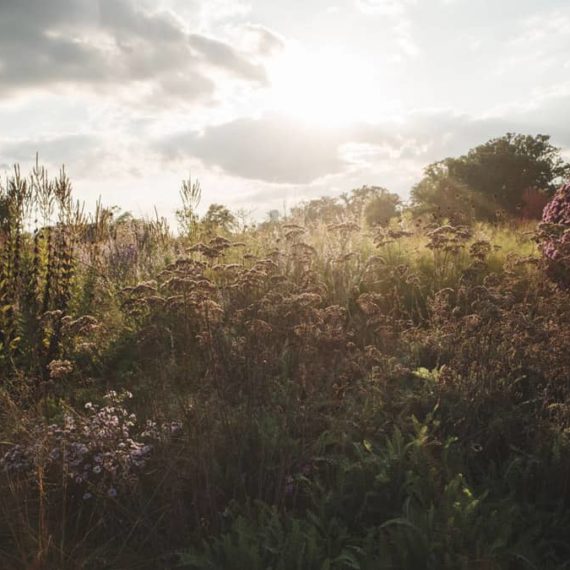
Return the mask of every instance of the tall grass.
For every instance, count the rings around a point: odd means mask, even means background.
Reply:
[[[0,191],[2,276],[2,380],[0,404],[3,449],[0,509],[0,567],[9,569],[142,568],[329,568],[565,568],[570,560],[569,432],[570,309],[568,293],[546,279],[530,226],[417,227],[405,218],[385,229],[368,228],[359,218],[303,226],[293,219],[230,232],[202,226],[195,212],[200,186],[184,184],[180,235],[173,236],[162,220],[136,221],[99,206],[90,219],[73,202],[65,173],[52,181],[39,166],[25,179],[17,170]]]

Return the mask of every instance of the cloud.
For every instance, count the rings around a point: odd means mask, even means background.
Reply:
[[[348,127],[328,128],[313,126],[281,116],[270,116],[258,118],[242,118],[199,131],[189,131],[170,134],[153,143],[155,150],[167,161],[198,159],[207,167],[218,168],[228,175],[271,183],[290,184],[310,184],[320,179],[360,168],[372,161],[388,161],[396,164],[398,160],[414,160],[424,165],[429,161],[442,159],[456,148],[466,150],[469,144],[481,142],[484,132],[499,132],[501,127],[491,130],[486,122],[442,112],[410,114],[402,124],[391,120],[376,124],[356,124]]]
[[[398,15],[403,13],[407,7],[416,3],[416,0],[356,0],[357,7],[362,11],[369,14],[385,14]]]
[[[506,111],[515,124],[524,124],[527,129],[536,132],[541,132],[552,135],[554,142],[569,151],[570,147],[570,124],[566,121],[561,120],[561,117],[570,117],[570,82],[566,81],[546,89],[538,88],[524,100],[514,107],[510,112]]]
[[[555,78],[567,76],[570,69],[570,36],[568,32],[570,25],[570,6],[536,13],[522,19],[514,26],[509,39],[506,44],[505,56],[500,60],[500,68],[503,73],[512,73],[524,68],[524,75],[526,80],[538,85],[543,85]],[[515,80],[520,81],[520,77],[514,76]]]
[[[0,149],[3,155],[10,157],[11,161],[24,162],[31,160],[38,152],[43,160],[56,163],[64,158],[68,160],[75,160],[86,153],[91,154],[101,147],[102,141],[97,137],[93,135],[81,134],[74,134],[34,139],[4,141],[0,141]]]
[[[339,4],[341,11],[325,13],[331,0],[265,2],[257,0],[0,0],[0,163],[32,161],[37,150],[51,168],[65,162],[80,189],[85,183],[98,192],[104,175],[104,188],[117,200],[151,205],[157,200],[155,187],[172,185],[172,201],[176,197],[178,177],[186,174],[188,167],[209,183],[215,201],[258,205],[294,190],[302,195],[340,192],[363,183],[384,185],[405,195],[428,163],[464,153],[470,148],[508,131],[552,134],[554,144],[570,149],[570,126],[560,118],[570,116],[570,85],[563,72],[570,68],[569,9],[564,0],[552,0],[548,7],[535,0],[506,0],[496,3],[438,0],[347,0]],[[333,47],[361,66],[354,78],[331,56],[331,71],[345,84],[353,107],[358,107],[359,91],[368,92],[378,104],[378,113],[353,113],[376,123],[323,129],[267,112],[296,107],[285,89],[284,104],[277,104],[280,56],[297,43],[307,53]],[[313,107],[334,109],[336,91],[326,88]],[[303,106],[313,96],[312,81],[297,83]],[[274,92],[267,86],[266,67],[276,83]],[[310,81],[320,73],[305,65]],[[374,75],[373,87],[366,89],[366,78]]]
[[[267,117],[262,119],[242,118],[221,125],[208,127],[202,132],[189,131],[168,136],[157,143],[155,147],[166,160],[190,158],[199,158],[206,166],[219,168],[228,174],[244,178],[275,183],[288,183],[305,184],[321,177],[342,171],[345,165],[339,155],[339,146],[342,140],[341,132],[313,129],[301,123],[288,120],[282,117]]]
[[[125,140],[117,141],[108,136],[96,133],[71,133],[49,136],[11,140],[0,140],[0,155],[12,164],[20,164],[26,168],[34,164],[37,153],[40,163],[56,170],[62,166],[66,166],[74,179],[96,178],[100,181],[135,173],[140,163],[133,159],[133,153],[137,152],[139,161],[142,148],[137,148],[136,142]]]
[[[249,39],[250,49],[261,56],[266,57],[271,56],[281,51],[285,48],[285,40],[273,31],[262,25],[249,23],[242,27],[240,31],[241,35],[245,36]]]
[[[250,13],[252,8],[250,3],[238,0],[164,0],[176,13],[180,14],[184,17],[198,22],[200,29],[210,30],[220,24],[224,24],[230,21],[247,17]]]
[[[204,58],[206,62],[213,66],[229,70],[240,76],[249,80],[265,83],[267,80],[263,67],[253,63],[241,56],[231,47],[227,44],[223,42],[197,34],[193,34],[189,36],[189,45]]]
[[[399,49],[400,53],[395,58],[396,60],[401,59],[402,55],[409,58],[419,56],[420,50],[414,38],[412,20],[408,13],[410,9],[417,4],[417,0],[356,0],[356,7],[363,13],[367,15],[375,15],[384,16],[392,20],[391,31],[394,34],[395,42]]]
[[[202,131],[188,131],[169,134],[153,142],[152,147],[166,162],[181,162],[197,159],[207,168],[217,169],[230,176],[276,184],[312,184],[332,176],[346,176],[369,171],[394,172],[403,167],[406,172],[416,172],[418,177],[424,167],[433,162],[449,157],[463,154],[471,148],[492,138],[499,137],[510,131],[534,134],[545,132],[555,135],[555,143],[565,145],[570,143],[570,128],[558,126],[557,117],[570,111],[570,98],[563,89],[547,100],[538,100],[534,108],[511,110],[510,114],[478,117],[446,110],[431,110],[409,113],[402,121],[388,120],[374,124],[356,124],[349,127],[327,128],[311,126],[280,116],[269,116],[257,118],[243,118],[206,128]],[[544,112],[538,112],[547,122],[537,120],[537,111],[543,104]],[[547,113],[550,106],[557,112]]]
[[[285,196],[292,203],[299,199],[336,194],[366,184],[375,184],[387,187],[404,197],[419,179],[425,166],[449,156],[459,156],[475,146],[509,131],[534,134],[553,133],[553,144],[570,146],[570,129],[560,124],[559,117],[570,113],[570,95],[562,88],[543,94],[532,108],[514,108],[500,115],[476,117],[447,110],[432,110],[410,113],[403,119],[331,129],[313,127],[279,116],[237,119],[203,129],[174,132],[150,140],[144,136],[115,140],[107,134],[88,133],[35,138],[0,142],[0,154],[4,162],[30,163],[38,150],[41,162],[56,167],[63,162],[83,193],[78,196],[89,200],[107,191],[107,199],[128,209],[151,209],[157,201],[164,209],[176,203],[178,180],[187,174],[189,167],[202,181],[209,201],[226,203],[234,207],[258,207],[260,212],[280,205]],[[157,186],[161,188],[160,196],[155,195]]]
[[[214,71],[221,72],[240,81],[264,84],[266,80],[264,68],[250,57],[229,44],[205,35],[190,33],[184,23],[170,11],[152,10],[142,2],[133,0],[49,0],[1,0],[0,5],[0,97],[27,89],[48,88],[67,86],[111,91],[115,95],[122,90],[131,94],[138,89],[156,96],[176,97],[188,101],[210,99],[215,91]]]

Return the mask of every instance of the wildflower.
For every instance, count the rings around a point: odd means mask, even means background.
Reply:
[[[551,276],[562,285],[570,286],[570,184],[566,184],[559,189],[554,197],[544,209],[542,223],[539,227],[538,239],[543,255],[549,263],[549,271]]]
[[[13,445],[0,459],[0,468],[14,472],[31,471],[39,458],[46,459],[46,465],[58,464],[72,483],[82,486],[89,485],[113,498],[118,491],[134,482],[139,471],[146,466],[153,449],[149,441],[137,441],[139,436],[148,440],[171,438],[181,431],[182,423],[174,421],[160,424],[150,421],[142,433],[137,429],[136,416],[122,405],[124,399],[129,397],[129,393],[108,392],[106,398],[110,404],[101,408],[90,402],[85,403],[86,415],[67,413],[63,419],[63,426],[53,424],[47,427],[40,423],[30,430],[33,436],[25,445]]]
[[[50,379],[54,380],[58,380],[64,378],[73,372],[73,364],[68,360],[52,360],[48,365]]]

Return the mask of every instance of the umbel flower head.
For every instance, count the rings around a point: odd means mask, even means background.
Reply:
[[[549,265],[549,271],[552,277],[562,285],[570,287],[570,182],[560,187],[552,199],[546,206],[543,212],[542,222],[539,227],[539,236],[540,248]]]

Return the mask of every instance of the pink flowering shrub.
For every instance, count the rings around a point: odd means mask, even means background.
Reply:
[[[539,227],[539,241],[541,250],[548,263],[550,275],[563,286],[570,286],[570,184],[565,184],[558,190],[553,198],[546,206],[543,211],[542,222]]]
[[[131,393],[110,391],[105,396],[105,405],[99,406],[90,402],[85,405],[85,414],[65,413],[62,425],[53,424],[48,426],[38,424],[31,427],[27,442],[13,445],[0,460],[0,465],[6,472],[33,475],[40,467],[45,471],[61,469],[76,492],[81,494],[85,501],[96,495],[116,496],[119,490],[133,487],[151,455],[153,444],[174,433],[180,426],[175,422],[159,426],[154,422],[147,422],[144,428],[138,427],[136,416],[125,408],[126,401],[132,397]]]

